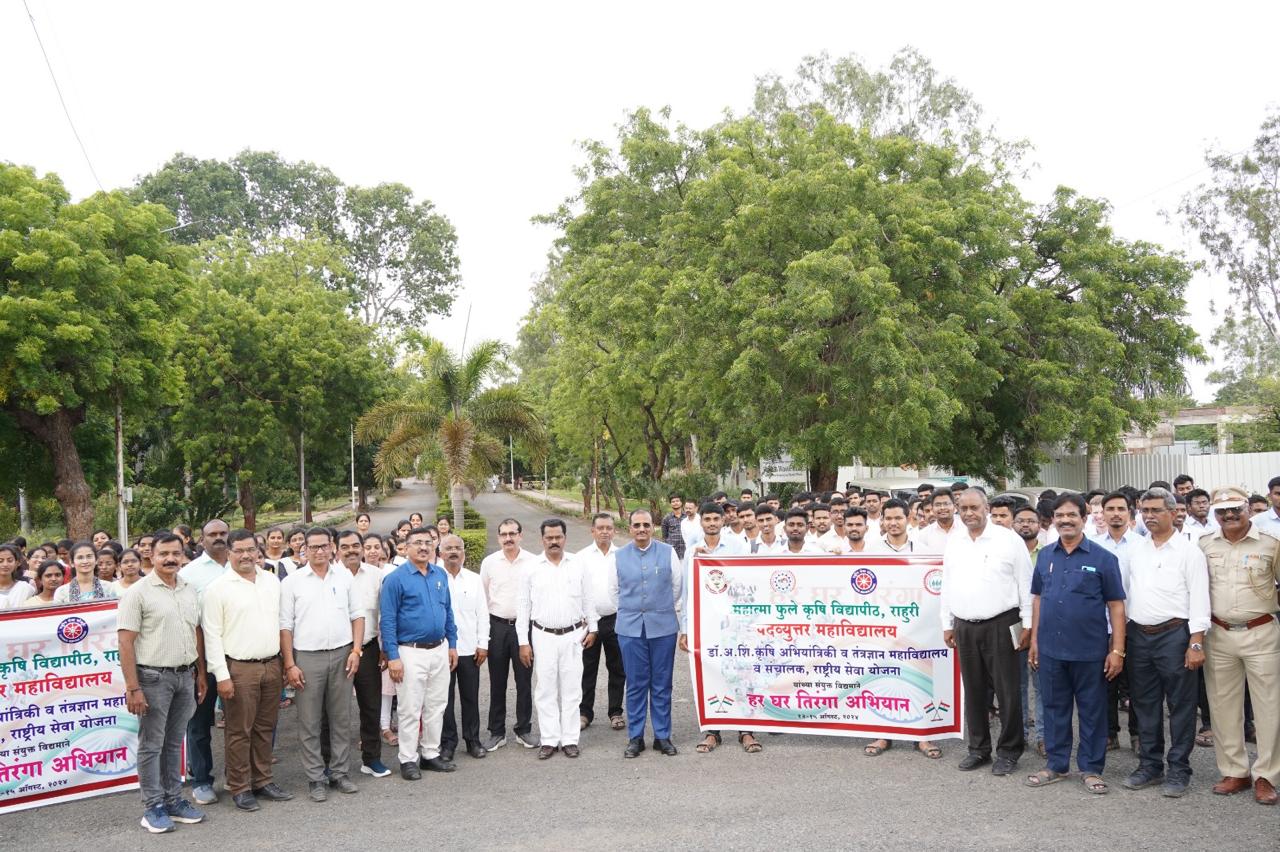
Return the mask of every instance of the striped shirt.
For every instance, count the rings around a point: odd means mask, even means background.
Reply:
[[[118,629],[136,632],[135,653],[137,665],[160,667],[177,667],[195,662],[197,655],[195,630],[199,622],[199,610],[195,588],[180,577],[176,578],[176,587],[170,588],[159,576],[157,571],[129,586],[118,607],[117,618]]]

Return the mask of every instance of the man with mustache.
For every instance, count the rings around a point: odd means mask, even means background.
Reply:
[[[153,572],[130,587],[118,608],[119,660],[124,681],[127,710],[139,717],[137,756],[138,777],[145,811],[140,825],[151,833],[173,832],[175,821],[188,824],[200,823],[206,815],[181,796],[181,753],[185,729],[198,701],[204,700],[207,677],[204,668],[203,638],[199,629],[199,608],[194,587],[178,576],[183,545],[178,535],[158,535],[153,545]]]

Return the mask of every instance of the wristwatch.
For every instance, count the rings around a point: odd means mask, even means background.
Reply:
[[[1203,652],[1203,647],[1201,643],[1195,642],[1197,643],[1191,643],[1189,646],[1190,649],[1198,652]]]

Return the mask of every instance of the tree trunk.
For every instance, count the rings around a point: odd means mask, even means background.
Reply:
[[[365,486],[361,485],[357,487],[358,489],[358,502],[357,511],[365,512],[369,510],[367,490],[366,490]]]
[[[256,499],[251,478],[238,478],[238,501],[243,513],[243,527],[250,531],[256,531]]]
[[[450,494],[451,509],[453,518],[453,531],[458,532],[464,529],[465,516],[464,518],[465,486],[462,482],[454,482],[451,487]]]
[[[83,407],[74,410],[60,409],[49,415],[41,415],[21,409],[12,411],[18,425],[48,449],[52,460],[54,477],[54,494],[62,509],[67,536],[75,540],[90,539],[94,528],[94,516],[91,492],[86,480],[78,451],[74,442],[73,431],[84,420],[85,412]]]
[[[837,488],[838,469],[827,464],[820,462],[810,467],[810,483],[812,491],[833,491]]]
[[[1101,453],[1090,447],[1087,450],[1086,475],[1086,490],[1095,490],[1100,488],[1101,474]]]
[[[617,506],[618,515],[620,524],[627,525],[628,521],[628,514],[626,510],[625,498],[617,478],[610,476],[611,489]]]

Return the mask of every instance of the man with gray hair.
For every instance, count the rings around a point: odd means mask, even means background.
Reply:
[[[1198,688],[1197,671],[1205,660],[1203,641],[1210,624],[1209,580],[1206,557],[1198,546],[1174,531],[1173,516],[1176,501],[1171,491],[1156,486],[1143,493],[1137,502],[1150,535],[1136,537],[1129,551],[1127,655],[1131,699],[1140,732],[1139,765],[1123,784],[1133,790],[1160,784],[1164,796],[1175,798],[1185,795],[1192,772],[1188,758],[1194,747]],[[1167,700],[1169,711],[1169,746],[1165,771],[1163,706]]]

